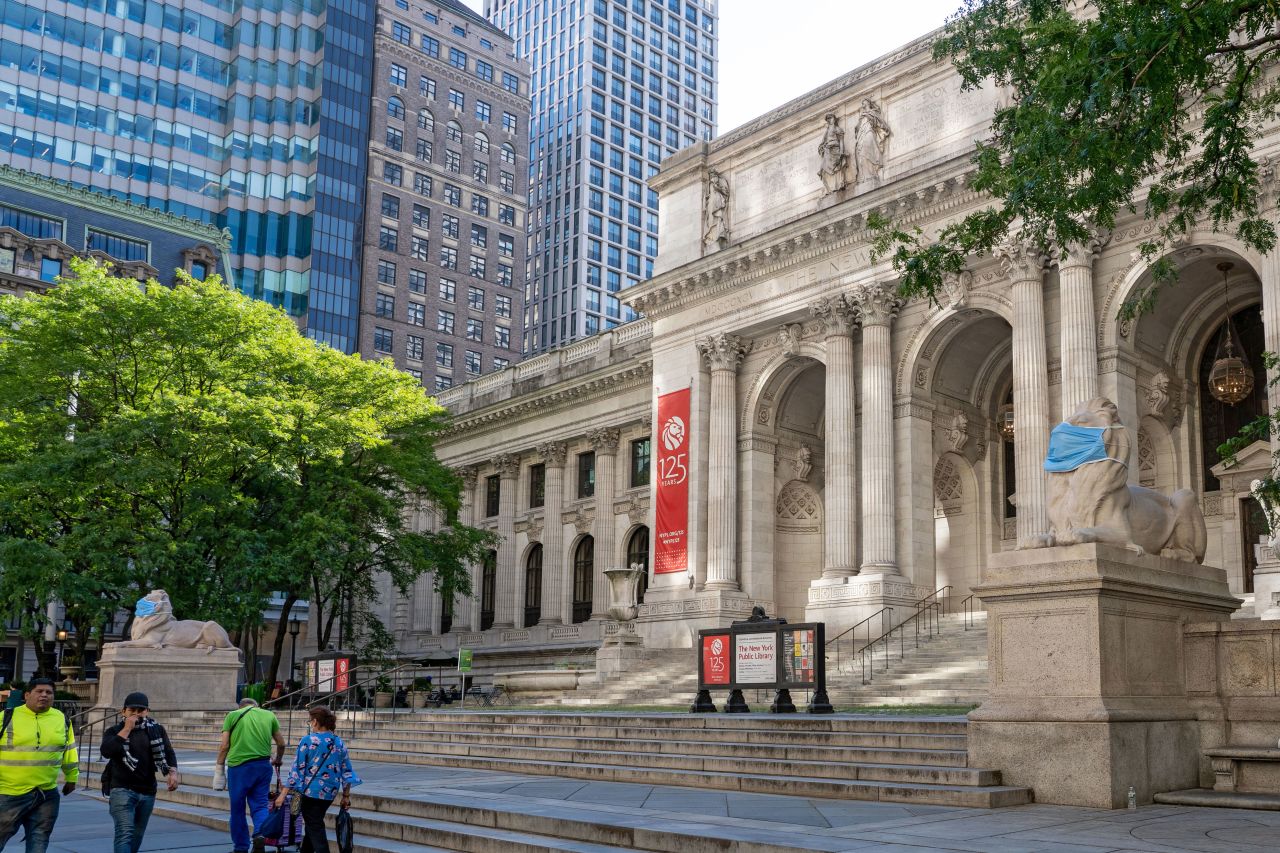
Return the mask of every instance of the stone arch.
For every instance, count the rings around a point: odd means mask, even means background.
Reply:
[[[826,365],[826,347],[818,342],[802,340],[792,355],[779,351],[761,368],[748,389],[740,416],[739,434],[744,436],[765,434],[772,435],[774,431],[773,402],[786,385],[813,362]],[[761,405],[767,405],[770,415],[761,420]]]
[[[823,560],[824,526],[824,510],[821,496],[808,482],[793,478],[781,486],[773,502],[774,546],[774,594],[778,613],[793,621],[804,620],[811,582],[821,576]]]
[[[1007,298],[989,291],[975,291],[968,294],[963,307],[938,307],[911,333],[895,374],[895,399],[903,399],[911,395],[917,368],[923,356],[928,353],[926,360],[931,362],[933,355],[944,347],[946,342],[959,333],[967,324],[965,318],[974,319],[973,312],[1000,317],[1012,326],[1012,306]]]
[[[983,559],[983,540],[980,521],[981,505],[977,477],[971,464],[963,454],[949,451],[940,455],[933,467],[933,485],[936,587],[951,586],[953,595],[967,596],[977,584]]]

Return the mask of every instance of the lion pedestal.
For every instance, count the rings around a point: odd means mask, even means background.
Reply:
[[[238,650],[213,650],[186,648],[140,648],[111,642],[104,646],[99,662],[98,706],[118,709],[127,694],[134,691],[146,693],[155,712],[221,709],[229,710],[235,706],[237,680],[242,668]]]
[[[992,556],[975,591],[988,610],[991,698],[968,716],[970,766],[1000,767],[1005,784],[1033,787],[1037,802],[1107,808],[1123,808],[1130,785],[1141,803],[1150,803],[1154,793],[1199,786],[1199,741],[1197,718],[1186,697],[1182,634],[1185,623],[1225,620],[1240,602],[1230,594],[1224,570],[1105,544],[1092,543],[1010,552]]]

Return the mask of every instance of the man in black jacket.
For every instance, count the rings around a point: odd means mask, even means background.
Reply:
[[[103,791],[109,795],[109,808],[114,824],[114,853],[138,853],[146,827],[154,806],[157,790],[156,773],[166,777],[169,791],[176,790],[180,781],[175,753],[164,728],[148,716],[149,703],[145,694],[135,691],[126,697],[122,711],[123,722],[106,729],[101,747],[101,755],[109,762],[103,774]]]

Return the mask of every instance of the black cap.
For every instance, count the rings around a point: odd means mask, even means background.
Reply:
[[[149,708],[149,702],[147,697],[144,693],[138,692],[132,692],[126,696],[122,706],[126,708],[132,707],[143,708]]]

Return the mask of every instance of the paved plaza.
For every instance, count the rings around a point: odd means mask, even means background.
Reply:
[[[918,853],[929,851],[965,851],[969,853],[1085,853],[1189,851],[1200,853],[1253,853],[1280,848],[1280,812],[1152,806],[1132,811],[1109,811],[1046,805],[987,810],[846,801],[713,791],[640,784],[594,782],[488,771],[359,762],[357,770],[367,782],[358,792],[441,802],[463,802],[549,815],[666,829],[717,838],[791,845],[795,850]],[[78,793],[66,801],[52,849],[62,853],[110,853],[110,821],[103,802]],[[164,818],[154,819],[143,851],[225,852],[228,846],[225,834]],[[184,772],[197,777],[211,772],[213,755],[206,753],[179,753]],[[582,851],[606,849],[581,844]]]

